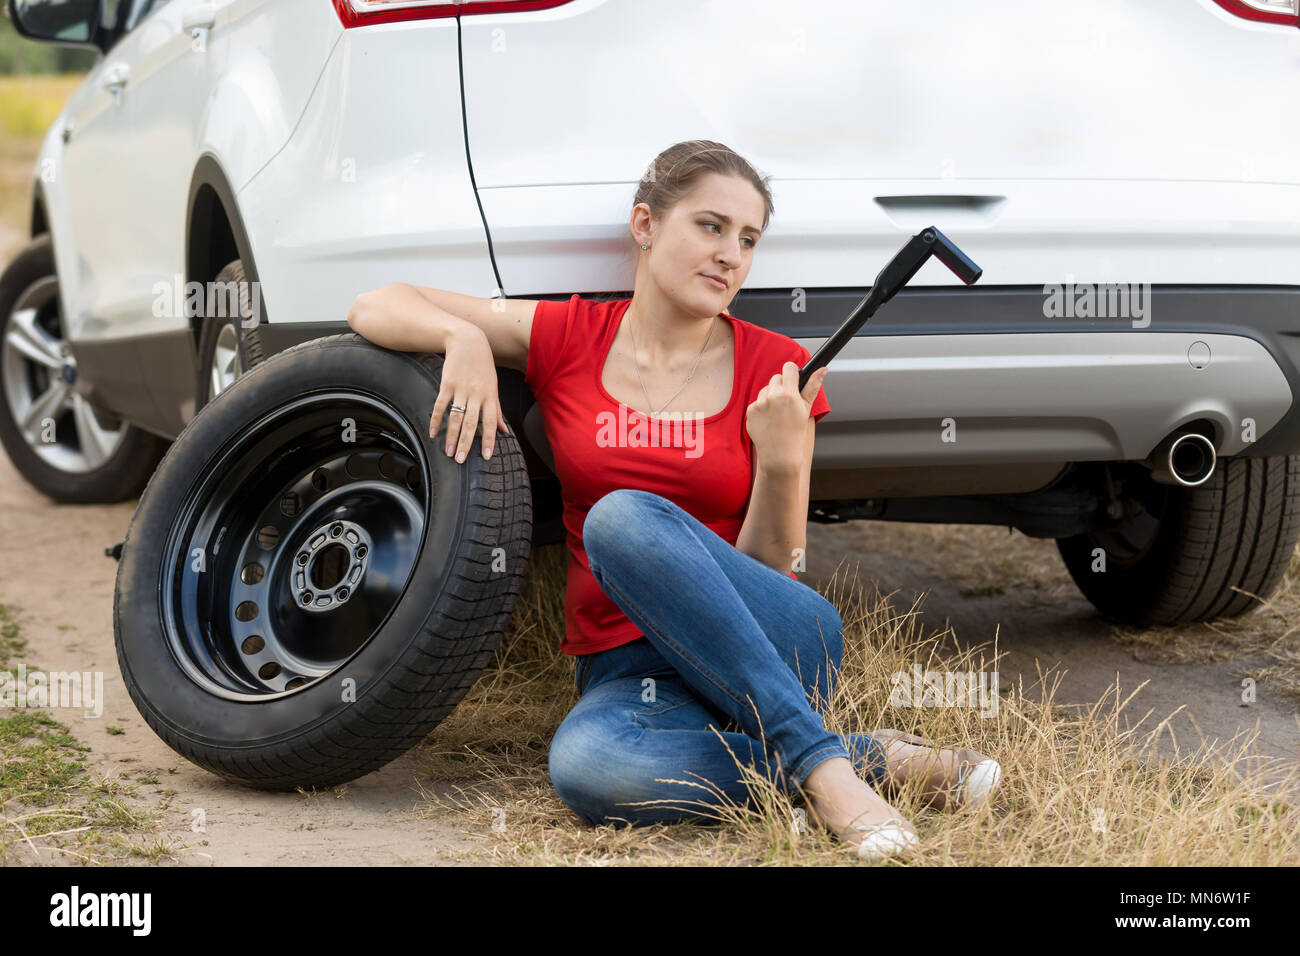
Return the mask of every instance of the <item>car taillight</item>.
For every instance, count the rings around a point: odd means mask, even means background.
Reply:
[[[457,3],[445,0],[332,0],[344,28],[391,22],[451,17],[467,15],[539,10],[560,6],[574,0],[463,0]]]
[[[1218,5],[1229,12],[1246,19],[1263,22],[1282,24],[1292,26],[1300,26],[1300,0],[1214,0]]]

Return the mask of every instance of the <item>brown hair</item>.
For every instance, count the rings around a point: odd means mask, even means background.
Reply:
[[[636,190],[633,206],[645,201],[655,219],[662,219],[675,204],[692,189],[699,178],[709,172],[738,176],[750,182],[763,198],[765,209],[761,230],[765,231],[774,208],[768,183],[771,177],[760,177],[751,164],[724,144],[706,140],[693,140],[676,143],[664,150],[649,165]]]

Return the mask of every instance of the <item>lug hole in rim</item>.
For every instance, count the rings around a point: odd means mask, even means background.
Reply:
[[[278,545],[280,538],[279,530],[274,525],[266,525],[260,529],[257,535],[257,541],[260,547],[266,550],[274,549]]]
[[[242,622],[248,622],[253,620],[258,616],[259,608],[255,602],[251,601],[243,601],[235,608],[235,615],[236,619]]]
[[[257,585],[263,578],[265,573],[262,564],[255,562],[250,562],[244,566],[241,572],[240,577],[243,582],[248,585]]]
[[[301,496],[296,492],[290,492],[282,497],[280,505],[281,512],[287,517],[295,517],[301,512]]]
[[[316,470],[313,474],[311,480],[311,484],[317,491],[324,492],[329,489],[329,474],[325,469],[321,468]]]
[[[254,655],[262,651],[265,646],[265,641],[260,635],[252,635],[245,639],[241,645],[241,649],[244,654],[250,655]]]
[[[281,666],[276,662],[268,662],[258,669],[258,676],[264,680],[268,680],[278,676],[281,671]]]

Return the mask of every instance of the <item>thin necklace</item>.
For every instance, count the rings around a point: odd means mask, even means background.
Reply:
[[[636,356],[635,341],[630,321],[629,324],[629,335],[631,339],[634,358],[634,365],[652,416],[662,411],[670,404],[692,379],[700,361],[708,345],[717,320],[717,314],[715,313],[709,334],[694,364],[690,373],[683,384],[671,398],[657,411],[653,407],[639,370],[639,361]]]

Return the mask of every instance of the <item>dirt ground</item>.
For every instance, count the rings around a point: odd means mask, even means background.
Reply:
[[[341,797],[333,790],[314,795],[261,793],[234,786],[186,761],[165,745],[145,723],[128,696],[118,670],[113,640],[112,611],[116,564],[103,550],[124,538],[136,501],[107,506],[59,506],[37,492],[18,475],[8,458],[0,452],[0,601],[16,612],[27,644],[28,666],[47,671],[104,672],[104,703],[102,717],[86,717],[81,709],[50,709],[90,751],[85,762],[92,774],[158,777],[158,785],[141,787],[138,793],[157,806],[166,803],[163,826],[149,838],[167,839],[182,848],[174,856],[184,865],[273,865],[437,864],[441,850],[471,845],[455,828],[412,815],[423,801],[406,757],[346,787]],[[61,864],[64,860],[45,851],[39,862]],[[203,832],[194,832],[195,810],[202,810]],[[19,856],[13,862],[36,862]]]
[[[136,502],[105,506],[69,506],[52,503],[17,475],[7,457],[0,455],[0,601],[16,613],[27,641],[29,665],[47,670],[104,671],[105,707],[99,719],[62,707],[52,711],[90,751],[86,765],[96,773],[158,780],[137,794],[163,808],[163,825],[155,835],[177,847],[171,857],[183,865],[368,864],[439,864],[450,850],[473,851],[477,835],[420,813],[426,787],[410,754],[341,790],[312,795],[259,793],[229,784],[177,756],[148,728],[127,695],[116,666],[111,617],[116,564],[103,549],[123,539]],[[1294,698],[1273,693],[1261,682],[1254,704],[1241,704],[1241,674],[1252,672],[1250,660],[1179,664],[1144,658],[1140,649],[1122,646],[1071,587],[1050,542],[1028,541],[1042,553],[1044,580],[1023,588],[972,587],[933,573],[917,556],[932,550],[936,535],[959,533],[951,527],[870,523],[823,525],[809,524],[807,584],[822,588],[838,568],[857,564],[862,581],[872,579],[904,613],[923,594],[918,614],[928,628],[950,626],[959,645],[992,643],[996,633],[1001,685],[1021,679],[1032,686],[1041,671],[1065,670],[1056,702],[1083,705],[1100,699],[1117,683],[1125,696],[1143,681],[1150,681],[1120,719],[1145,731],[1183,706],[1158,746],[1172,753],[1258,731],[1257,752],[1293,762],[1300,758],[1300,723]],[[988,536],[981,546],[992,549],[1010,537],[1000,529],[962,529]],[[203,832],[192,830],[196,810],[203,810]],[[40,862],[64,862],[45,854]]]

